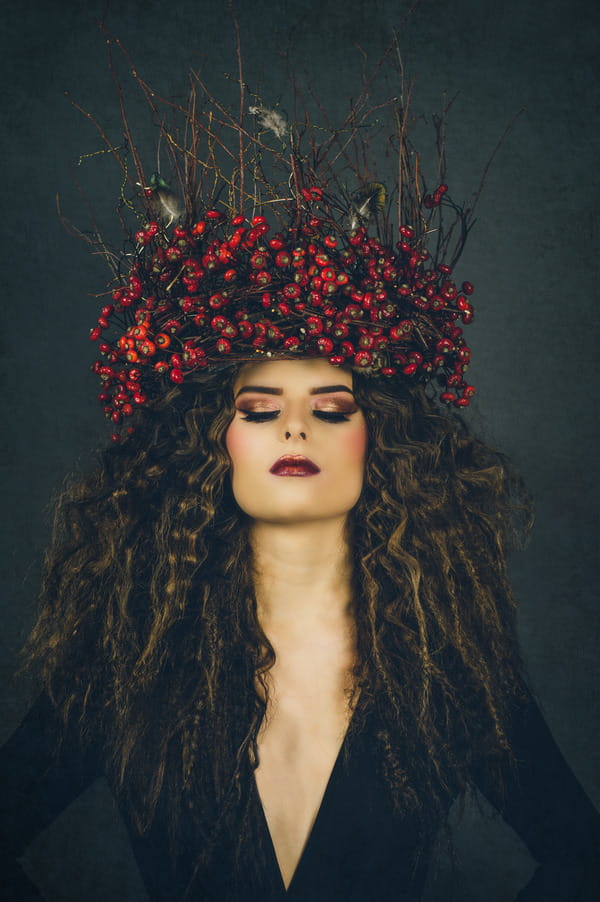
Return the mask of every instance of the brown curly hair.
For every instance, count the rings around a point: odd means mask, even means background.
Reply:
[[[150,827],[159,798],[167,798],[173,842],[182,806],[189,803],[205,836],[214,838],[241,801],[257,760],[257,737],[269,692],[264,678],[276,656],[258,621],[248,540],[249,520],[237,507],[231,491],[225,433],[234,413],[232,386],[237,368],[232,366],[172,388],[140,412],[132,436],[103,452],[99,465],[89,477],[71,481],[59,498],[52,545],[46,559],[41,612],[24,650],[27,665],[39,668],[44,685],[64,716],[78,721],[83,739],[104,736],[108,767],[141,832]],[[355,679],[357,706],[350,729],[358,730],[369,712],[377,714],[377,742],[383,771],[395,800],[417,812],[425,835],[434,830],[449,796],[465,788],[475,757],[494,766],[508,758],[507,707],[522,685],[513,600],[507,577],[506,553],[528,524],[530,512],[523,486],[504,457],[473,436],[461,418],[437,407],[420,387],[354,374],[355,395],[368,425],[369,443],[363,492],[347,526],[354,559],[353,592],[358,651]]]

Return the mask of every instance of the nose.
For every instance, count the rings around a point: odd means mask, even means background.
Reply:
[[[285,413],[282,418],[281,427],[283,440],[288,442],[294,439],[307,440],[309,433],[309,425],[304,411],[290,407]]]
[[[307,436],[305,431],[300,431],[296,434],[303,440],[306,440]],[[290,439],[291,439],[294,434],[295,433],[288,431],[285,432],[285,437],[286,441]]]

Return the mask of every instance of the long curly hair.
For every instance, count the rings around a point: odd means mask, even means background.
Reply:
[[[236,366],[172,388],[141,411],[132,436],[105,451],[92,475],[69,482],[58,502],[52,545],[46,559],[40,614],[23,652],[64,716],[79,723],[83,740],[104,737],[108,767],[141,833],[150,827],[160,798],[166,798],[173,839],[183,805],[192,805],[203,835],[214,838],[241,800],[257,760],[257,737],[268,699],[267,674],[276,657],[257,617],[248,538],[249,522],[232,497],[225,434],[234,412],[232,387]],[[529,524],[530,511],[524,489],[506,459],[474,436],[459,415],[438,408],[422,389],[355,373],[355,393],[368,425],[369,442],[363,491],[347,526],[353,557],[353,599],[358,655],[354,674],[357,700],[351,730],[359,729],[368,713],[376,715],[378,752],[393,798],[417,814],[425,832],[435,829],[448,798],[466,787],[475,757],[496,766],[510,756],[507,728],[508,707],[522,685],[513,600],[507,576],[507,553]]]

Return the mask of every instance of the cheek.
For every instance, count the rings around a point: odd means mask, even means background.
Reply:
[[[367,445],[367,433],[366,424],[363,427],[352,432],[348,437],[346,448],[348,455],[355,459],[359,459],[363,461],[366,455]]]
[[[253,507],[257,492],[257,486],[265,474],[266,463],[269,459],[268,448],[265,448],[265,436],[260,430],[248,429],[247,425],[234,420],[228,430],[225,443],[231,462],[230,479],[233,492],[235,498],[241,508],[252,515]]]
[[[239,424],[234,420],[227,431],[226,438],[226,447],[231,461],[230,480],[234,497],[241,509],[251,514],[248,508],[248,501],[251,500],[253,484],[252,449],[248,439],[248,433],[244,434],[244,430],[239,428]]]
[[[233,420],[226,434],[226,448],[229,454],[234,470],[243,470],[249,467],[264,466],[269,454],[269,439],[265,429],[248,428],[248,425],[238,420]]]
[[[347,433],[332,451],[335,465],[334,472],[334,483],[336,491],[348,493],[353,497],[355,503],[363,488],[365,466],[368,443],[366,424],[363,428],[358,428]]]
[[[235,419],[227,430],[226,437],[226,447],[233,464],[238,460],[242,460],[244,456],[244,451],[247,450],[247,442],[245,442],[241,431],[238,427]]]
[[[344,435],[343,440],[338,447],[337,452],[340,467],[356,469],[360,468],[362,473],[366,456],[368,442],[368,438],[366,424],[363,424],[361,428],[356,428]]]

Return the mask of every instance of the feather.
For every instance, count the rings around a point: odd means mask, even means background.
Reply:
[[[283,141],[287,134],[289,127],[283,115],[274,109],[269,109],[260,105],[249,107],[249,113],[257,117],[259,124],[264,130],[271,131],[275,134],[278,139]]]
[[[349,212],[350,224],[350,229],[353,230],[362,225],[366,225],[372,217],[383,211],[387,194],[385,186],[383,183],[372,182],[353,194],[350,200]]]

